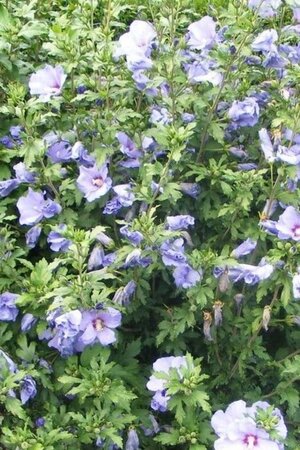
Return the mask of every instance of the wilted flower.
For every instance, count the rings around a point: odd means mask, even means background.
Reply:
[[[105,164],[98,168],[95,166],[88,168],[80,165],[80,174],[77,180],[77,185],[80,191],[84,193],[84,197],[90,202],[105,195],[110,189],[112,185],[112,180],[108,176],[108,172],[107,165]]]
[[[180,188],[182,192],[192,197],[193,198],[197,198],[200,192],[200,188],[199,184],[195,183],[180,183]]]
[[[125,306],[129,304],[131,297],[134,293],[136,289],[136,283],[132,280],[124,287],[122,287],[117,290],[113,298],[113,302]]]
[[[212,317],[211,313],[207,311],[204,311],[203,314],[203,333],[205,338],[209,341],[213,341],[213,339],[211,335],[211,331]]]
[[[214,313],[214,323],[216,327],[220,326],[221,325],[223,320],[222,313],[222,309],[224,305],[224,304],[222,301],[218,300],[216,301],[215,301],[213,305]]]
[[[35,73],[31,75],[29,82],[30,94],[33,95],[39,95],[40,100],[47,101],[52,97],[60,94],[64,83],[67,77],[62,67],[58,66],[53,67],[50,65],[46,65],[44,68],[39,70]]]
[[[214,450],[248,450],[257,448],[257,450],[282,450],[283,448],[280,442],[271,437],[270,431],[277,432],[280,439],[284,439],[287,435],[287,431],[280,411],[276,408],[274,409],[266,402],[256,402],[250,407],[246,407],[245,401],[239,400],[230,404],[224,412],[219,409],[212,417],[211,424],[215,432],[219,438],[214,444]],[[270,430],[269,423],[273,424]]]
[[[223,293],[227,291],[229,289],[230,285],[230,281],[227,268],[225,268],[225,269],[220,275],[218,279],[218,287],[221,293]]]
[[[213,19],[209,16],[205,16],[198,21],[191,24],[188,28],[189,32],[187,38],[187,45],[192,49],[203,50],[207,50],[211,48],[215,44],[217,36],[216,31],[216,24]]]
[[[174,280],[177,287],[189,288],[193,286],[199,282],[202,278],[202,270],[198,270],[198,271],[195,270],[187,264],[183,264],[185,265],[180,265],[176,267],[173,273]]]
[[[264,330],[268,331],[268,325],[270,321],[271,317],[271,309],[270,305],[266,305],[263,310],[262,319],[262,325],[264,329]]]
[[[143,258],[141,249],[136,249],[131,252],[130,252],[126,258],[125,263],[123,266],[125,268],[140,266],[141,267],[147,267],[152,261],[151,257],[144,257]]]
[[[173,231],[184,229],[188,228],[189,226],[193,226],[195,221],[194,217],[193,217],[189,215],[179,215],[177,216],[168,216],[166,220],[167,220],[167,224],[169,229]]]
[[[27,231],[26,236],[26,245],[31,249],[35,247],[40,236],[42,230],[40,226],[36,225],[35,225]]]
[[[235,295],[234,298],[237,310],[237,314],[239,315],[241,311],[242,305],[242,303],[244,299],[244,295],[241,293],[239,293]]]
[[[37,393],[36,384],[35,380],[29,375],[26,375],[23,379],[20,386],[21,386],[20,392],[21,402],[23,404],[27,403],[28,401],[29,400],[35,397]]]
[[[11,373],[15,373],[17,371],[17,367],[15,363],[12,360],[4,351],[0,349],[0,370],[4,369],[3,368],[3,360],[5,363],[5,365]]]
[[[157,410],[164,413],[167,409],[167,404],[170,397],[167,393],[167,386],[168,382],[167,379],[159,378],[155,377],[155,372],[158,372],[168,374],[171,369],[176,369],[179,377],[182,378],[180,370],[181,367],[187,368],[187,363],[185,357],[177,357],[171,356],[157,359],[153,366],[154,375],[151,375],[149,380],[147,384],[147,388],[151,391],[154,391],[155,393],[152,399],[151,404],[152,409]]]
[[[116,341],[116,337],[114,329],[121,325],[121,313],[114,308],[108,307],[107,309],[100,311],[96,310],[86,311],[82,312],[82,320],[80,325],[80,329],[82,333],[77,342],[77,348],[80,349],[97,342],[104,346],[114,343]]]
[[[15,321],[19,311],[15,304],[16,300],[18,296],[19,295],[8,292],[6,292],[0,295],[0,321]]]
[[[49,199],[45,199],[42,193],[33,191],[30,187],[28,190],[27,196],[20,197],[16,205],[19,211],[20,215],[19,221],[21,225],[33,225],[39,222],[44,218],[50,218],[57,214],[61,213],[61,206],[53,201]]]
[[[83,145],[82,143],[78,141],[73,146],[71,152],[71,156],[73,160],[75,160],[78,164],[88,168],[93,167],[95,164],[95,159],[90,155],[89,154],[87,150]]]
[[[232,257],[237,258],[241,258],[239,257],[244,256],[250,254],[256,247],[257,243],[258,242],[247,237],[247,240],[245,241],[232,251],[231,256]]]
[[[64,252],[68,251],[69,248],[72,243],[72,242],[64,237],[61,233],[65,232],[67,230],[67,226],[64,224],[60,224],[58,227],[58,231],[51,231],[47,237],[47,241],[50,245],[51,250],[57,252]]]
[[[231,107],[228,112],[229,118],[233,121],[232,125],[235,129],[241,127],[252,127],[258,122],[259,116],[259,107],[257,102],[253,97],[248,97],[241,101],[234,101]]]

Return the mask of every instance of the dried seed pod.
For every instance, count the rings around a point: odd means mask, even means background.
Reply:
[[[262,318],[262,325],[265,330],[268,331],[268,325],[270,321],[271,317],[271,309],[270,305],[266,305],[264,308]]]

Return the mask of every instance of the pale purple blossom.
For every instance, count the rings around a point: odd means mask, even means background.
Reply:
[[[112,185],[112,181],[110,177],[108,177],[108,169],[106,163],[99,168],[95,164],[95,166],[88,168],[80,165],[80,174],[77,180],[77,185],[80,191],[84,193],[84,197],[86,198],[89,203],[105,195],[110,189]]]
[[[298,267],[298,271],[293,277],[292,283],[293,289],[293,297],[296,299],[300,299],[300,270]]]
[[[167,403],[170,398],[167,394],[168,381],[167,376],[171,369],[176,369],[179,378],[182,379],[182,372],[179,370],[182,368],[186,368],[187,366],[186,358],[181,356],[177,357],[172,356],[170,357],[165,357],[157,359],[153,366],[154,374],[150,376],[150,378],[147,384],[147,388],[155,393],[152,399],[151,405],[152,409],[164,412],[167,410]],[[166,374],[166,378],[158,378],[155,376],[155,372],[163,373]]]
[[[26,245],[31,249],[35,247],[40,236],[42,230],[40,226],[36,225],[34,226],[28,230],[25,236],[26,236]]]
[[[250,253],[256,248],[257,243],[258,242],[252,239],[248,238],[245,241],[232,251],[231,256],[235,258],[239,258],[242,256],[248,255]]]
[[[18,179],[7,179],[9,180],[0,181],[0,197],[6,197],[14,190],[19,186],[20,182]]]
[[[186,229],[190,226],[194,226],[195,221],[194,217],[193,217],[189,215],[180,215],[176,216],[168,216],[166,220],[167,220],[167,224],[168,228],[169,229],[173,231],[184,229]]]
[[[139,450],[139,440],[138,435],[135,429],[131,429],[128,431],[127,440],[125,446],[125,450]]]
[[[46,65],[43,69],[39,69],[37,72],[32,74],[30,78],[29,83],[30,94],[39,96],[40,100],[44,101],[48,101],[52,96],[56,96],[60,94],[67,76],[61,66],[56,66]]]
[[[259,51],[268,53],[269,52],[276,52],[277,50],[276,46],[274,44],[278,39],[278,35],[275,29],[269,29],[265,30],[259,34],[251,45],[251,48],[255,51]]]
[[[72,159],[76,161],[79,165],[82,165],[88,168],[93,167],[95,164],[95,160],[88,152],[81,142],[77,141],[73,146],[71,151],[71,155]]]
[[[195,183],[182,182],[181,184],[180,182],[180,188],[182,192],[192,197],[193,198],[197,198],[201,190],[199,184]]]
[[[248,3],[249,8],[256,10],[259,16],[263,18],[267,18],[276,16],[278,8],[279,8],[282,2],[282,0],[249,0]]]
[[[61,206],[50,199],[45,199],[42,193],[34,191],[30,188],[29,188],[26,196],[20,197],[16,205],[19,211],[20,217],[19,221],[21,225],[33,225],[39,222],[45,218],[50,218],[60,213],[62,209]]]
[[[265,429],[261,413],[271,406],[265,402],[256,402],[251,407],[247,407],[245,401],[239,400],[230,404],[225,411],[219,410],[212,416],[211,424],[218,437],[214,444],[214,450],[248,450],[252,449],[263,450],[282,450],[283,447],[279,441],[272,439],[269,433],[270,430],[267,423]],[[277,432],[280,439],[285,439],[287,432],[281,413],[276,407],[268,413],[269,418],[269,424],[272,417],[273,431]]]
[[[18,296],[19,295],[8,292],[6,292],[0,295],[0,321],[15,321],[19,312],[18,308],[16,306],[16,300]]]
[[[139,245],[144,238],[142,234],[138,231],[131,231],[127,225],[126,225],[120,228],[120,234],[124,237],[128,239],[132,244],[136,246]]]
[[[31,313],[26,313],[23,317],[21,321],[21,328],[22,332],[24,332],[28,331],[34,326],[37,321],[37,317],[36,319]]]
[[[280,145],[278,146],[277,157],[278,159],[291,165],[299,165],[300,163],[300,145],[296,144],[289,147],[282,146]]]
[[[121,325],[121,313],[114,308],[108,307],[107,309],[98,311],[99,310],[84,311],[82,314],[82,319],[80,327],[82,334],[78,339],[77,348],[83,348],[88,345],[99,343],[104,346],[111,344],[117,341],[114,329]]]
[[[5,361],[5,365],[11,373],[16,373],[17,371],[17,367],[16,365],[10,357],[1,349],[0,350],[0,370],[2,370],[3,366],[2,362],[3,360]]]
[[[27,170],[25,165],[23,162],[19,162],[19,163],[14,165],[13,168],[15,172],[16,177],[19,182],[30,183],[34,183],[36,178],[36,174]]]
[[[72,147],[70,143],[68,141],[64,140],[58,140],[58,141],[52,144],[51,144],[46,153],[53,163],[59,163],[68,162],[72,160]]]
[[[49,339],[48,346],[56,348],[60,352],[63,357],[67,357],[75,353],[75,347],[76,339],[78,335],[80,330],[80,326],[82,319],[82,313],[78,310],[74,310],[67,313],[61,314],[59,310],[54,310],[52,314],[47,317],[48,323],[54,327],[51,333],[46,333],[45,337]]]
[[[209,16],[205,16],[198,21],[191,24],[188,28],[187,45],[192,49],[203,50],[207,50],[213,47],[216,41],[217,36],[216,29],[216,24],[213,19]]]
[[[132,205],[135,200],[135,197],[133,191],[132,193],[132,188],[130,184],[121,184],[113,187],[113,190],[117,195],[118,200],[122,207],[128,207]]]
[[[22,405],[23,405],[36,396],[37,393],[36,384],[35,380],[29,375],[26,375],[21,382],[20,387],[20,393],[21,401]]]
[[[50,245],[50,249],[53,251],[58,252],[67,252],[72,242],[64,237],[63,234],[67,229],[67,226],[64,224],[60,224],[56,230],[51,231],[47,237],[47,241]]]
[[[265,157],[266,161],[272,163],[276,160],[276,156],[272,142],[266,129],[264,128],[259,131],[259,136],[261,148]]]
[[[134,249],[133,251],[129,253],[125,260],[125,262],[123,266],[125,268],[130,268],[138,266],[146,268],[149,264],[153,263],[152,262],[152,258],[148,256],[142,256],[142,252],[141,249]]]
[[[285,210],[279,217],[277,224],[276,222],[276,227],[278,234],[279,239],[292,239],[296,241],[300,241],[300,213],[292,206],[288,206]]]
[[[195,270],[187,264],[183,264],[185,265],[180,265],[176,267],[173,273],[174,280],[177,287],[182,287],[186,289],[192,287],[198,283],[202,278],[202,271],[198,270],[198,271]]]
[[[241,101],[234,101],[228,112],[228,116],[232,121],[232,125],[234,129],[241,127],[252,127],[258,122],[259,118],[259,107],[257,101],[252,97],[248,97]]]
[[[162,257],[163,263],[167,266],[172,266],[176,267],[181,265],[186,264],[186,257],[184,254],[184,241],[181,237],[172,241],[168,240],[161,245],[160,250]]]

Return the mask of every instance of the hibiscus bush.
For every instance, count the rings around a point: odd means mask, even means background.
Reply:
[[[206,3],[183,0],[151,0],[144,2],[117,0],[21,1],[0,1],[1,134],[0,139],[0,229],[0,448],[17,450],[162,449],[171,447],[186,450],[299,450],[300,424],[299,390],[300,374],[300,205],[299,201],[300,159],[300,0],[258,0]]]

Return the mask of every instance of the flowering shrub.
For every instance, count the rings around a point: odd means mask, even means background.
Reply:
[[[300,5],[298,0],[237,0],[226,5],[194,7],[189,0],[154,0],[127,4],[124,0],[53,0],[50,5],[40,0],[28,2],[0,2],[1,81],[0,210],[2,225],[0,232],[0,360],[1,448],[19,450],[140,449],[243,450],[299,450],[300,300],[300,114],[299,97],[300,75]]]

